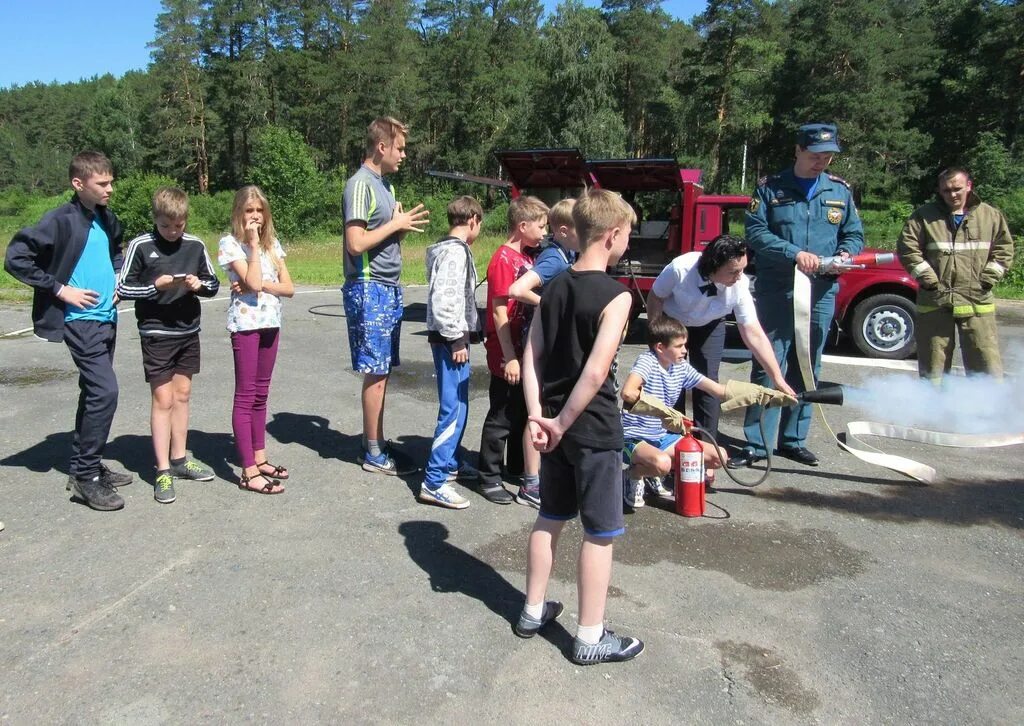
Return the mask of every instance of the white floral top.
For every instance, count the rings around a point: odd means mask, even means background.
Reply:
[[[237,293],[232,291],[230,304],[228,309],[227,328],[230,332],[248,331],[269,328],[279,328],[281,324],[281,301],[279,297],[268,292],[255,293],[251,292]],[[244,242],[237,241],[232,235],[227,235],[219,241],[218,264],[227,272],[230,282],[237,282],[241,280],[231,267],[233,261],[247,261],[249,256],[249,246]],[[260,257],[263,282],[279,282],[278,272],[273,256],[261,250]],[[276,238],[273,243],[273,253],[282,259],[287,255]]]

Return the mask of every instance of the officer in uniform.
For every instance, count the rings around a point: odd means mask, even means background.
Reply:
[[[797,391],[805,390],[800,373],[794,338],[793,292],[795,267],[812,277],[810,346],[815,381],[819,375],[822,350],[833,318],[838,284],[836,277],[815,275],[821,257],[858,254],[864,246],[862,225],[847,182],[825,171],[835,153],[841,151],[835,124],[805,124],[798,129],[794,165],[776,174],[759,180],[746,216],[746,238],[757,265],[755,310],[772,345],[773,351],[788,384]],[[766,411],[764,423],[766,441],[762,439],[759,424],[762,407],[748,407],[743,427],[748,447],[729,461],[730,468],[746,467],[765,457],[768,442],[776,445],[778,454],[812,467],[818,464],[817,456],[805,447],[812,414],[811,404]],[[751,382],[766,386],[771,383],[761,364],[752,362]]]

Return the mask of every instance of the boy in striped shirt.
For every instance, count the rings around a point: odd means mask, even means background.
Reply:
[[[695,388],[720,398],[726,397],[725,386],[700,374],[687,361],[686,341],[688,336],[686,327],[676,319],[663,315],[648,323],[648,350],[640,355],[626,379],[620,395],[628,408],[639,399],[641,391],[672,407],[683,391]],[[634,509],[644,506],[645,478],[647,489],[659,496],[671,496],[670,491],[662,484],[662,478],[671,472],[673,462],[672,451],[681,435],[667,432],[660,419],[622,411],[622,419],[625,442],[622,461],[628,466],[623,475],[623,496],[626,507]],[[701,440],[709,482],[713,481],[711,470],[722,467],[716,448]]]

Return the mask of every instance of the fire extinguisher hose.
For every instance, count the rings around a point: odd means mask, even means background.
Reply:
[[[733,471],[724,466],[722,468],[726,475],[738,485],[749,488],[754,488],[762,484],[768,477],[772,468],[772,459],[770,447],[766,454],[765,469],[761,476],[752,482],[746,482],[736,476]],[[701,436],[706,437],[707,441],[714,447],[721,461],[725,462],[725,457],[720,446],[712,433],[696,425],[692,425],[689,430],[696,436]],[[765,440],[764,420],[764,416],[767,409],[763,408],[759,421],[759,425],[761,432],[762,440]]]

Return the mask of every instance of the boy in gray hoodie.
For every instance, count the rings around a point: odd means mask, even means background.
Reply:
[[[469,362],[469,338],[480,330],[475,297],[477,276],[470,247],[480,232],[483,214],[480,204],[473,197],[463,196],[451,202],[446,210],[450,229],[448,234],[426,250],[428,293],[426,322],[436,374],[439,397],[439,412],[430,454],[418,500],[451,509],[465,509],[470,503],[454,489],[451,483],[469,471],[459,462],[459,449],[465,430],[468,412],[470,367]]]

